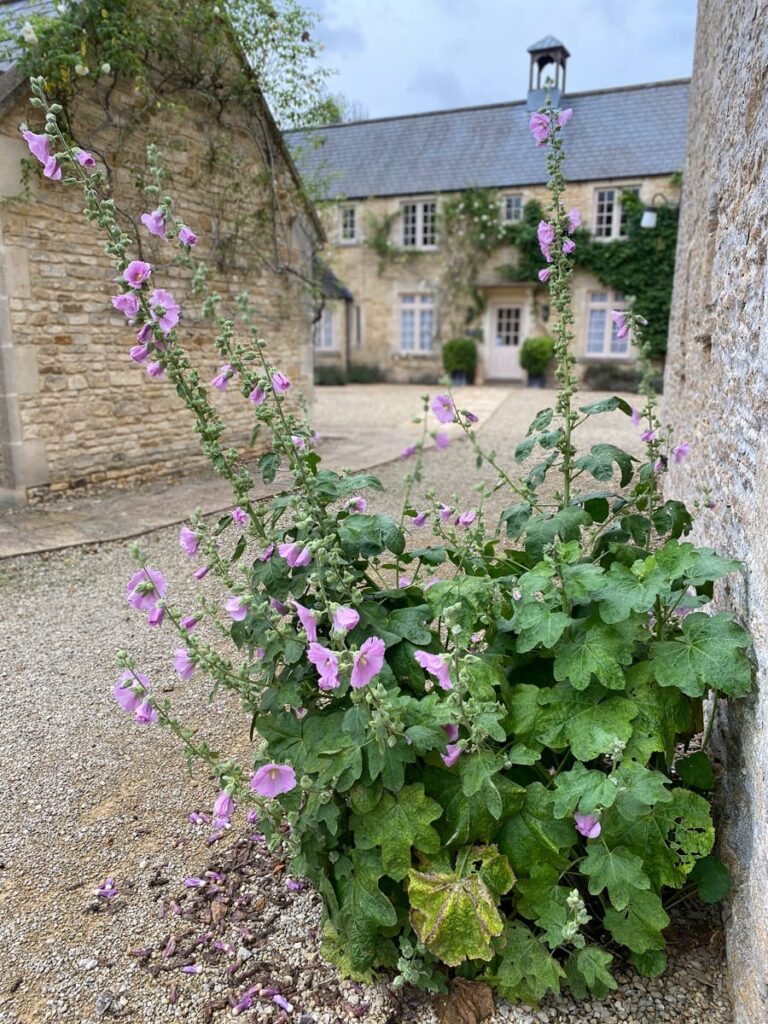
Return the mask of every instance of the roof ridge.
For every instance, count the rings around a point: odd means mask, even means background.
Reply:
[[[354,121],[334,123],[286,130],[284,134],[305,134],[309,132],[349,128],[356,125],[363,125],[394,121],[402,121],[426,117],[452,114],[482,110],[490,110],[511,107],[524,106],[527,100],[517,100],[442,109],[364,119]],[[651,82],[565,93],[562,99],[568,99],[662,87],[685,85],[690,84],[690,77]]]

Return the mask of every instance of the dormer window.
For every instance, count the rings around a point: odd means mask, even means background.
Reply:
[[[437,204],[435,200],[413,202],[404,202],[401,207],[402,217],[402,244],[404,248],[434,249],[437,244]]]

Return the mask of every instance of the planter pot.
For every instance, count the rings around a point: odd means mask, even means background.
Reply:
[[[544,388],[546,384],[546,380],[545,375],[529,375],[527,381],[527,386],[533,388]]]

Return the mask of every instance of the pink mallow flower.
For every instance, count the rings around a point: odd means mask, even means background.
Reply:
[[[442,760],[447,767],[452,767],[458,760],[462,753],[462,749],[460,745],[455,743],[449,743],[446,747],[446,753],[440,755]]]
[[[687,442],[682,442],[673,449],[673,456],[676,464],[682,463],[689,454],[691,449],[691,444]]]
[[[633,407],[632,406],[631,413],[631,419],[632,425],[636,427],[640,425],[642,419],[642,415],[641,411]]]
[[[366,499],[359,495],[351,498],[347,502],[346,507],[350,512],[363,513],[366,511],[367,505]]]
[[[463,513],[457,518],[457,525],[467,528],[475,522],[477,518],[477,510],[472,509]]]
[[[370,637],[363,644],[354,657],[353,665],[350,682],[352,688],[359,689],[367,685],[382,669],[384,663],[385,643],[380,637]]]
[[[334,652],[316,642],[310,642],[307,651],[307,659],[317,668],[319,677],[318,686],[320,690],[328,690],[337,688],[339,684],[338,674],[339,670],[338,658]]]
[[[192,633],[198,625],[198,618],[194,616],[185,616],[180,619],[180,626],[189,633]]]
[[[249,394],[249,401],[256,406],[262,405],[266,398],[266,392],[261,386],[257,385]]]
[[[140,288],[149,277],[152,269],[150,264],[143,261],[135,260],[130,262],[123,273],[123,280],[132,288],[136,289]]]
[[[405,447],[400,454],[401,459],[406,459],[411,457],[416,454],[417,449],[417,445],[413,444]]]
[[[539,270],[537,275],[540,282],[545,284],[549,279],[551,273],[550,268],[546,267]]]
[[[109,877],[95,889],[95,895],[108,900],[115,898],[118,894],[114,877]]]
[[[294,769],[290,766],[270,763],[260,767],[251,778],[250,787],[261,796],[272,798],[292,790],[296,787],[297,783]]]
[[[182,244],[193,248],[198,242],[198,237],[192,230],[185,226],[183,226],[179,229],[178,238]]]
[[[438,420],[442,423],[448,423],[453,422],[456,416],[456,411],[454,403],[451,397],[445,393],[437,396],[431,401],[431,409]]]
[[[426,524],[427,518],[427,511],[421,511],[415,516],[411,520],[411,526],[417,528],[421,528]]]
[[[355,609],[343,606],[339,606],[334,610],[332,619],[334,631],[338,633],[347,633],[356,627],[360,620],[359,614]]]
[[[548,263],[552,262],[551,247],[555,239],[555,229],[553,225],[545,221],[540,221],[537,228],[537,236],[542,254]]]
[[[439,517],[440,521],[444,524],[448,522],[452,518],[454,510],[450,507],[445,505],[441,503],[439,511]]]
[[[656,432],[650,429],[646,429],[641,435],[641,440],[646,443],[649,443],[656,440]]]
[[[189,680],[193,675],[195,668],[195,664],[190,655],[190,652],[185,648],[179,648],[174,651],[173,664],[175,671],[185,680]]]
[[[43,173],[45,177],[55,181],[61,180],[62,176],[62,170],[56,158],[51,156],[45,165]]]
[[[294,600],[293,604],[300,622],[306,633],[308,641],[313,642],[317,641],[317,620],[314,611]]]
[[[180,308],[170,293],[163,289],[158,288],[151,293],[149,301],[151,319],[159,325],[164,335],[169,334],[172,329],[178,325],[180,317]]]
[[[617,329],[616,338],[621,339],[627,337],[629,330],[626,314],[624,312],[612,310],[611,313],[612,320]]]
[[[167,589],[167,582],[162,573],[157,570],[148,567],[140,570],[132,576],[127,585],[126,598],[129,604],[137,610],[149,612],[156,607],[159,599],[165,596]]]
[[[143,364],[147,360],[149,353],[149,346],[145,344],[141,345],[136,345],[131,347],[129,353],[131,360],[139,364]]]
[[[225,609],[234,621],[243,621],[247,616],[249,603],[247,599],[241,596],[233,595],[225,602]]]
[[[273,373],[271,379],[274,392],[281,395],[285,394],[291,388],[291,382],[289,378],[280,372]]]
[[[237,376],[234,368],[229,364],[223,364],[216,375],[211,382],[211,385],[218,390],[223,391],[227,389],[230,380]]]
[[[550,119],[548,115],[538,112],[531,114],[529,122],[529,128],[538,146],[544,146],[548,140],[550,127]]]
[[[451,690],[453,687],[449,674],[449,668],[447,663],[441,655],[419,650],[415,652],[414,657],[418,664],[429,673],[435,677],[439,686],[444,690]]]
[[[118,704],[125,710],[132,713],[136,711],[143,701],[150,686],[149,678],[142,673],[124,670],[120,675],[113,689],[113,695]]]
[[[31,153],[40,163],[44,165],[51,159],[50,148],[50,140],[48,136],[44,134],[38,134],[27,130],[22,132],[22,136],[26,142]]]
[[[573,115],[573,111],[572,108],[568,108],[560,112],[557,117],[557,121],[558,127],[565,127],[570,120]]]
[[[438,450],[445,450],[450,444],[450,438],[444,431],[436,431],[434,437],[435,445]]]
[[[598,818],[594,815],[583,815],[575,812],[574,817],[576,830],[582,835],[589,839],[597,838],[601,832],[601,825]]]
[[[224,819],[228,820],[235,810],[235,802],[231,795],[226,792],[226,790],[222,790],[218,795],[214,803],[213,812],[215,818]]]
[[[158,713],[149,700],[145,699],[139,706],[136,711],[134,717],[137,724],[146,725],[152,724],[158,720]]]
[[[82,149],[74,149],[74,155],[76,160],[82,167],[95,167],[96,162],[92,154]]]
[[[567,230],[569,234],[573,233],[581,224],[581,214],[579,208],[573,208],[567,212]]]
[[[150,627],[161,627],[165,616],[165,609],[159,604],[149,612],[147,618],[147,622]]]
[[[231,518],[236,525],[243,527],[247,525],[250,518],[247,512],[238,506],[231,511]]]
[[[292,543],[285,543],[278,545],[278,551],[280,556],[284,559],[291,568],[308,566],[312,560],[311,552],[307,546],[303,546],[296,542]]]
[[[165,218],[162,210],[157,209],[149,213],[143,213],[140,218],[141,221],[147,229],[150,234],[162,238],[166,238]]]
[[[133,292],[127,292],[122,294],[112,297],[112,304],[114,308],[121,312],[129,319],[133,317],[138,313],[140,306],[138,296]]]
[[[442,730],[445,732],[449,742],[454,743],[458,740],[459,734],[459,726],[455,724],[446,724],[442,726]]]
[[[153,361],[147,364],[146,369],[147,375],[152,378],[159,379],[163,377],[166,372],[160,362],[156,361]]]
[[[198,549],[199,540],[195,531],[186,526],[182,526],[180,530],[179,539],[179,544],[182,550],[189,556],[195,555]]]
[[[563,242],[562,249],[563,253],[570,254],[575,251],[576,245],[574,241],[570,238],[566,238]]]

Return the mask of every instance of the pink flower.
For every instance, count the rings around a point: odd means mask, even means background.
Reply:
[[[182,244],[193,248],[198,242],[198,237],[192,230],[185,226],[183,226],[179,229],[178,238]]]
[[[477,518],[477,511],[473,509],[459,515],[456,524],[466,529],[475,522]]]
[[[543,268],[538,271],[538,278],[541,283],[545,283],[549,280],[550,274],[550,268],[546,267],[548,268]]]
[[[453,422],[456,416],[456,412],[454,403],[451,397],[445,393],[437,396],[432,400],[431,408],[437,419],[442,423],[448,423]]]
[[[136,289],[140,288],[150,275],[151,271],[151,265],[143,261],[136,260],[130,262],[123,273],[123,280],[132,288]]]
[[[442,726],[443,731],[445,732],[448,738],[449,742],[454,743],[458,740],[459,734],[459,726],[455,724],[447,724]]]
[[[614,310],[610,312],[613,323],[617,326],[617,338],[620,339],[627,337],[629,330],[629,326],[626,317],[626,313]]]
[[[149,356],[149,346],[145,344],[143,345],[136,345],[131,347],[129,353],[131,360],[139,364],[143,364]]]
[[[154,361],[147,364],[146,370],[149,377],[158,379],[164,376],[165,372],[160,362]]]
[[[214,817],[228,820],[230,816],[234,813],[235,807],[235,802],[231,795],[226,792],[226,790],[222,790],[218,795],[214,803],[213,810]]]
[[[190,652],[185,648],[179,648],[174,651],[173,664],[175,671],[185,680],[189,680],[193,674],[195,669],[195,664],[190,655]]]
[[[569,254],[575,251],[576,246],[574,241],[570,238],[566,238],[563,242],[562,249],[563,253]]]
[[[147,620],[148,627],[161,627],[165,616],[165,609],[160,605],[158,605],[148,613]]]
[[[452,767],[458,760],[462,753],[462,749],[459,744],[449,743],[446,747],[446,753],[440,755],[442,760],[447,767]]]
[[[61,180],[62,176],[62,170],[56,158],[51,156],[45,165],[43,173],[45,177],[49,178],[51,180]]]
[[[189,633],[192,633],[198,624],[198,618],[194,616],[187,616],[180,619],[180,626]]]
[[[307,439],[298,435],[291,435],[291,440],[294,446],[299,450],[305,450],[307,447]]]
[[[116,887],[114,878],[111,877],[107,879],[97,887],[94,894],[105,899],[110,900],[114,898],[118,895],[118,891]]]
[[[261,405],[266,400],[266,393],[261,386],[257,385],[249,394],[249,401],[253,404],[257,406]]]
[[[360,621],[360,617],[358,612],[352,608],[340,606],[333,611],[333,628],[336,633],[347,633],[356,627]]]
[[[198,549],[199,540],[195,531],[186,526],[182,526],[180,530],[179,539],[179,544],[181,548],[187,555],[191,556],[195,555]]]
[[[269,763],[260,767],[252,777],[250,783],[251,788],[260,795],[266,797],[273,797],[292,790],[297,786],[295,771],[291,766]]]
[[[632,425],[636,427],[640,425],[642,418],[642,413],[636,408],[632,407],[631,415],[631,419]]]
[[[149,678],[141,673],[134,673],[130,670],[124,670],[120,675],[113,689],[113,695],[118,704],[125,710],[129,712],[135,712],[141,704],[144,697],[150,686]]]
[[[270,605],[273,609],[277,611],[280,616],[285,615],[288,610],[286,605],[278,599],[273,597],[270,601]]]
[[[225,609],[229,614],[233,621],[242,621],[247,617],[249,602],[241,596],[233,595],[225,602]]]
[[[151,317],[160,327],[165,336],[179,323],[180,315],[180,308],[170,293],[163,289],[158,288],[153,291],[149,300]]]
[[[411,457],[416,454],[417,449],[417,445],[413,444],[403,449],[400,455],[401,459],[406,459]]]
[[[673,456],[676,463],[679,464],[683,462],[690,452],[691,446],[689,442],[682,442],[673,449]]]
[[[223,391],[227,389],[229,381],[236,375],[233,367],[229,364],[223,364],[216,375],[211,382],[212,386],[217,389]]]
[[[284,543],[277,546],[280,557],[284,558],[290,567],[301,567],[309,565],[312,561],[312,557],[309,548],[298,543]]]
[[[157,209],[149,213],[143,213],[140,218],[141,221],[147,229],[150,234],[162,238],[166,238],[165,219],[162,210]]]
[[[414,516],[411,520],[411,525],[416,528],[421,528],[426,524],[427,518],[427,511],[423,511]]]
[[[339,669],[338,658],[334,652],[316,642],[310,642],[307,649],[307,659],[317,668],[319,677],[318,687],[322,690],[336,689],[339,685],[338,673]]]
[[[463,413],[468,423],[473,424],[479,422],[479,417],[472,412],[467,410],[463,410]]]
[[[291,388],[291,382],[289,378],[280,372],[275,372],[271,378],[274,392],[281,395],[286,393]]]
[[[581,216],[579,208],[573,208],[567,212],[567,230],[569,234],[574,232],[581,224]]]
[[[350,682],[351,688],[358,689],[364,687],[381,671],[384,663],[385,644],[383,640],[377,637],[371,637],[364,642],[359,651],[355,654]]]
[[[569,122],[573,114],[573,110],[569,108],[558,113],[557,121],[558,127],[562,128]]]
[[[82,166],[87,167],[93,167],[97,164],[94,158],[89,152],[79,149],[74,149],[75,160]]]
[[[601,832],[601,825],[598,818],[594,815],[583,815],[575,812],[574,817],[576,830],[582,835],[589,839],[597,838]]]
[[[550,120],[548,115],[536,112],[531,115],[529,123],[529,128],[538,146],[544,146],[548,140],[550,127]]]
[[[243,527],[247,525],[250,517],[241,507],[237,506],[231,511],[231,518],[236,525]]]
[[[648,443],[656,440],[656,434],[654,430],[646,429],[641,435],[641,441]]]
[[[148,567],[140,570],[132,576],[127,585],[126,598],[129,604],[138,611],[150,611],[156,607],[159,598],[163,598],[167,591],[167,582],[162,573],[157,570]]]
[[[139,344],[143,344],[150,340],[153,336],[152,323],[145,323],[136,334],[136,339]],[[156,343],[157,347],[162,347],[157,343]]]
[[[135,720],[137,724],[147,725],[152,724],[158,720],[158,713],[149,700],[145,699],[136,710],[135,715]]]
[[[442,656],[438,654],[431,654],[425,651],[420,650],[415,652],[414,657],[418,664],[424,669],[436,678],[439,686],[444,690],[450,690],[453,688],[449,673],[448,665]]]
[[[112,297],[112,304],[114,308],[121,312],[128,318],[132,318],[138,313],[140,306],[138,296],[133,292],[127,292],[122,294]]]
[[[441,523],[445,523],[449,522],[453,515],[454,510],[445,504],[441,504],[439,511],[439,518]]]
[[[273,554],[276,546],[272,543],[258,556],[259,560],[263,562],[270,560]]]
[[[435,436],[434,434],[435,445],[438,450],[445,450],[450,444],[450,438],[444,431],[436,431]]]
[[[537,236],[542,254],[548,263],[552,262],[551,247],[555,239],[555,227],[546,221],[540,221],[537,230]]]
[[[44,134],[37,134],[27,130],[21,133],[28,146],[31,153],[41,164],[45,165],[50,158],[50,140],[48,136]]]
[[[193,575],[195,579],[200,580],[204,578],[208,574],[210,570],[210,566],[202,566],[194,571]]]
[[[361,513],[361,514],[365,512],[367,507],[367,500],[361,496],[354,496],[348,500],[346,507],[352,512]]]
[[[313,642],[317,641],[317,620],[313,611],[307,607],[294,600],[293,605],[302,626],[306,632],[308,641]]]

